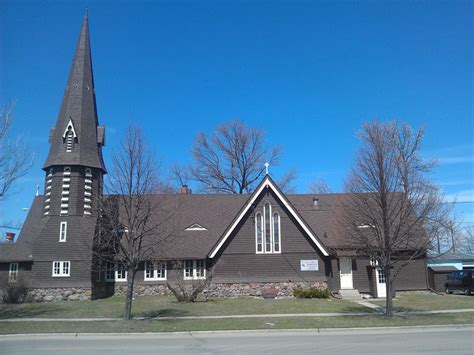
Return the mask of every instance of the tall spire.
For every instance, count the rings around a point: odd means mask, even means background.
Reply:
[[[88,14],[86,9],[84,16],[80,34],[73,60],[56,124],[50,135],[50,152],[42,169],[46,170],[53,165],[77,165],[100,169],[104,172],[106,171],[102,156],[102,147],[104,143],[104,127],[98,127],[98,121],[95,94],[89,33]]]

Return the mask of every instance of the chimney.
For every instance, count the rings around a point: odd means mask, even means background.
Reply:
[[[319,210],[319,199],[317,198],[313,198],[313,210]]]
[[[5,235],[6,239],[11,242],[13,241],[15,237],[15,233],[10,232],[6,232]]]
[[[181,194],[191,194],[192,192],[192,191],[187,185],[183,185],[179,190],[178,193]]]

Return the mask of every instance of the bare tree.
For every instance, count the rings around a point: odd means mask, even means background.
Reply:
[[[321,179],[317,179],[317,180],[310,182],[309,186],[308,187],[310,193],[319,194],[327,194],[331,193],[331,191],[325,180]]]
[[[158,198],[157,193],[161,192],[163,185],[159,178],[156,161],[148,146],[140,128],[132,126],[127,129],[125,137],[118,151],[114,153],[112,169],[107,186],[107,191],[110,195],[104,199],[100,213],[100,226],[95,249],[95,256],[99,263],[110,261],[118,265],[127,272],[127,283],[124,319],[131,319],[134,284],[135,277],[140,265],[147,260],[153,260],[158,253],[159,241],[165,238],[170,228],[169,220],[173,213],[173,208],[167,205],[163,198]]]
[[[196,279],[186,280],[184,276],[185,276],[185,266],[183,260],[176,260],[171,263],[173,269],[176,273],[176,277],[173,277],[173,279],[167,281],[167,286],[170,291],[174,295],[178,302],[192,302],[196,301],[197,297],[207,288],[211,285],[212,281],[213,272],[213,268],[206,270],[206,275],[201,279]],[[207,293],[206,297],[209,295]]]
[[[19,138],[15,139],[11,139],[11,127],[13,119],[13,112],[14,104],[10,103],[0,109],[0,201],[5,198],[14,183],[20,178],[26,175],[32,166],[34,161],[34,155],[29,148],[26,142]]]
[[[192,154],[195,161],[191,169],[191,178],[200,184],[203,191],[217,193],[243,194],[252,192],[265,173],[265,161],[273,166],[278,164],[283,150],[279,145],[270,149],[265,146],[264,141],[265,135],[262,130],[249,127],[239,120],[232,120],[218,126],[210,137],[203,133],[199,133],[192,149]],[[286,191],[290,188],[295,176],[294,171],[286,174],[280,187]]]
[[[457,244],[458,246],[458,250],[463,253],[468,254],[474,255],[474,228],[472,227],[466,227],[458,236]]]
[[[426,256],[426,251],[431,245],[431,238],[441,236],[450,224],[450,208],[444,202],[439,190],[427,177],[435,165],[433,161],[426,162],[421,159],[419,152],[424,130],[413,131],[407,124],[401,125],[395,122],[383,123],[377,121],[364,124],[359,136],[362,142],[349,177],[345,185],[349,196],[344,206],[342,225],[350,235],[355,247],[369,255],[383,271],[386,277],[386,315],[390,317],[393,313],[393,283],[402,268],[414,260]]]

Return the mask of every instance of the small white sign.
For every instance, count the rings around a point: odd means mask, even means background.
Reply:
[[[300,267],[301,271],[318,271],[319,269],[319,265],[318,260],[300,260]]]

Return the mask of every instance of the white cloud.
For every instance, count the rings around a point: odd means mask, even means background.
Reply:
[[[474,157],[472,156],[457,156],[453,157],[443,157],[437,158],[438,162],[441,164],[447,165],[448,164],[455,164],[470,163],[474,162]]]
[[[463,180],[457,180],[443,181],[439,181],[438,184],[442,186],[454,186],[465,185],[469,185],[474,183],[474,180],[470,179],[467,179]]]
[[[445,197],[448,202],[473,202],[474,200],[474,189],[467,189],[469,190],[464,190],[449,194]]]

